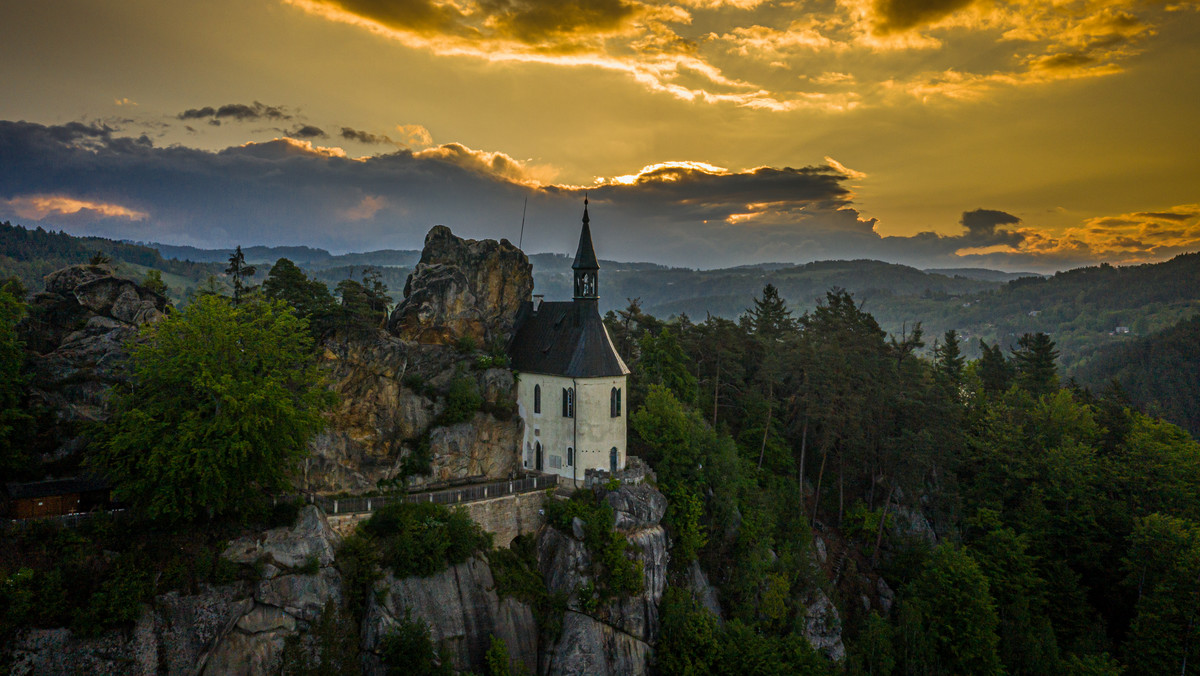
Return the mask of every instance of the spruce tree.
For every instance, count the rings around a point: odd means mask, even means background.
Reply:
[[[1016,373],[1016,384],[1036,396],[1053,393],[1059,386],[1056,362],[1059,353],[1055,348],[1055,344],[1046,333],[1039,332],[1035,334],[1024,334],[1018,340],[1018,349],[1013,350],[1013,361]]]

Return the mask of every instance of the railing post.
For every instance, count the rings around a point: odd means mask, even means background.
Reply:
[[[340,502],[336,499],[335,498],[334,503],[333,512],[334,514],[338,514],[338,502]]]
[[[365,510],[369,512],[372,511],[372,502],[371,498],[367,498],[367,510]]]

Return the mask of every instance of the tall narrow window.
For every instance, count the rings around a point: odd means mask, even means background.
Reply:
[[[533,406],[534,410],[534,413],[539,414],[541,413],[541,390],[540,385],[535,385],[533,398],[534,398]]]
[[[610,417],[618,417],[622,415],[621,410],[621,390],[615,387],[611,389],[610,398]]]
[[[575,462],[574,455],[574,449],[568,446],[567,453],[567,466],[574,466]]]
[[[574,388],[564,388],[562,398],[562,413],[563,417],[574,417],[575,413],[574,392]]]

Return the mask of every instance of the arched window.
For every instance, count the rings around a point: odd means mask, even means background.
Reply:
[[[562,405],[562,413],[563,417],[573,418],[575,414],[574,389],[572,388],[563,388]]]
[[[610,398],[610,417],[618,417],[622,415],[621,410],[621,390],[615,387],[611,389]]]
[[[535,385],[533,398],[534,399],[533,403],[534,413],[539,414],[541,413],[541,390],[540,385]]]
[[[618,462],[619,456],[617,447],[612,447],[610,453],[610,469],[611,473],[615,474],[618,470]]]
[[[574,466],[574,449],[568,446],[567,453],[567,466]]]

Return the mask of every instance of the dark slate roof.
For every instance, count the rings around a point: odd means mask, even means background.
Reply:
[[[511,343],[510,354],[513,368],[518,371],[570,377],[603,377],[627,375],[629,370],[616,351],[600,316],[595,302],[569,302],[543,302],[535,313],[531,302],[524,302],[519,315],[519,327]]]
[[[29,483],[7,483],[6,492],[11,499],[28,499],[105,490],[109,490],[109,484],[102,479],[91,477],[82,477],[78,478],[70,478],[58,479]]]
[[[599,267],[597,258],[593,246],[586,204],[585,209],[582,224],[583,222],[577,253],[572,268],[577,270],[580,269],[598,269]]]

